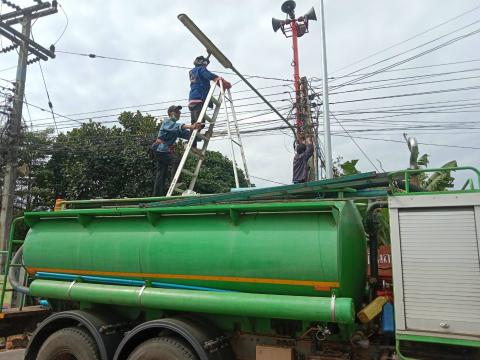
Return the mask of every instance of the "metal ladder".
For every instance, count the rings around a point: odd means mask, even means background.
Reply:
[[[243,164],[244,171],[248,186],[250,186],[250,180],[246,163],[246,160],[240,135],[232,97],[229,88],[227,91],[228,96],[226,95],[222,80],[220,79],[212,82],[209,92],[205,100],[201,111],[196,123],[201,123],[205,120],[209,124],[207,130],[204,134],[198,134],[199,129],[193,130],[175,174],[172,180],[166,196],[171,196],[175,193],[183,194],[187,190],[193,191],[195,185],[203,162],[205,158],[206,153],[209,142],[213,134],[213,130],[223,102],[226,117],[227,127],[227,137],[231,145],[231,153],[236,187],[239,188],[239,182],[234,147],[234,143],[240,148]],[[197,161],[193,171],[186,169],[185,166],[187,159],[190,154],[196,157]],[[189,186],[185,189],[180,188],[179,178],[183,174],[191,177]],[[236,139],[232,137],[231,127],[227,105],[228,101],[230,104],[230,110],[233,117]],[[193,148],[193,144],[195,137],[203,140],[203,144],[201,149]],[[207,115],[208,103],[213,102],[214,107],[212,116]],[[216,98],[214,95],[216,90],[220,92]]]
[[[4,313],[4,306],[6,302],[6,293],[11,292],[13,296],[13,289],[7,288],[8,278],[9,271],[13,268],[23,268],[24,272],[19,275],[23,278],[21,281],[24,287],[28,282],[28,276],[23,264],[13,264],[11,263],[13,256],[13,249],[15,245],[19,246],[23,245],[24,240],[14,240],[15,226],[16,228],[17,223],[25,221],[23,217],[20,217],[13,220],[11,227],[10,234],[7,245],[7,250],[0,251],[1,257],[2,255],[4,261],[4,265],[3,282],[1,286],[0,299],[0,313]],[[18,310],[21,312],[25,304],[25,295],[21,293],[20,297]]]

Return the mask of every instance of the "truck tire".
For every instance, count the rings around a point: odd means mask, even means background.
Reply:
[[[75,327],[69,327],[57,331],[50,335],[40,348],[37,356],[37,360],[100,360],[96,343],[90,335],[83,329]]]
[[[129,356],[127,360],[198,360],[198,358],[194,352],[180,339],[172,337],[157,337],[148,340],[137,346],[133,352]]]

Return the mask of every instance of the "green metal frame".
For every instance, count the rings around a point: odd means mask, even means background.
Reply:
[[[220,203],[239,201],[276,200],[299,196],[307,196],[311,199],[316,198],[345,198],[368,197],[372,194],[362,189],[369,189],[377,187],[386,187],[388,183],[387,174],[378,174],[374,172],[369,172],[339,178],[322,180],[290,185],[277,186],[268,188],[252,188],[248,190],[237,192],[189,197],[189,198],[182,197],[170,201],[168,197],[166,201],[144,204],[145,207],[171,207]],[[387,196],[387,191],[381,191],[380,196]],[[373,196],[379,196],[380,191],[376,190]]]
[[[86,225],[96,216],[136,216],[143,215],[148,217],[149,221],[154,222],[158,221],[160,216],[170,214],[198,214],[202,213],[221,214],[225,214],[230,216],[235,223],[239,215],[243,212],[274,212],[297,211],[301,212],[308,211],[329,210],[337,206],[333,203],[324,203],[316,201],[311,202],[293,203],[265,203],[243,204],[227,204],[177,207],[156,207],[140,208],[82,209],[74,209],[65,211],[47,212],[26,212],[24,215],[24,221],[30,227],[40,220],[51,218],[68,218],[77,217],[81,224]]]
[[[474,183],[472,179],[469,179],[460,192],[471,191],[480,191],[480,172],[477,168],[470,166],[462,166],[460,167],[431,168],[423,169],[407,169],[388,173],[388,179],[390,188],[393,194],[395,192],[396,188],[393,183],[394,183],[394,176],[400,175],[404,174],[405,188],[405,194],[410,194],[410,179],[411,175],[420,174],[418,173],[441,172],[453,171],[466,170],[470,170],[474,172],[477,176],[477,188],[475,189]],[[470,184],[470,190],[466,190],[467,184]],[[452,191],[448,192],[451,193]]]
[[[0,251],[1,256],[6,254],[4,269],[4,274],[2,288],[0,298],[0,313],[3,312],[4,305],[6,292],[10,290],[7,289],[8,276],[11,265],[12,254],[14,245],[22,245],[25,240],[14,240],[15,228],[17,224],[25,220],[24,217],[19,217],[14,219],[11,225],[9,237],[7,245],[7,250]]]
[[[400,334],[396,333],[396,340],[399,341],[403,340],[410,341],[422,342],[443,344],[452,345],[466,346],[471,347],[480,347],[480,341],[473,340],[452,338],[442,337],[426,336],[422,335],[404,334]]]
[[[185,196],[172,196],[168,198],[164,197],[133,198],[106,199],[100,199],[78,200],[61,200],[61,210],[66,210],[86,208],[99,207],[121,207],[138,206],[138,204],[153,202],[157,202],[167,200],[178,199],[180,198],[185,199]]]
[[[416,360],[415,358],[407,357],[402,354],[400,350],[400,341],[411,341],[429,343],[441,344],[458,346],[473,347],[480,347],[480,341],[471,340],[465,339],[461,339],[438,337],[429,336],[406,334],[399,334],[395,334],[396,346],[396,352],[399,356],[401,360]]]
[[[357,198],[384,197],[388,195],[386,189],[388,182],[386,174],[378,174],[371,172],[336,178],[297,184],[278,186],[266,188],[251,188],[238,192],[233,192],[218,194],[207,194],[191,196],[158,197],[144,198],[114,199],[68,200],[62,201],[61,210],[76,210],[90,208],[141,207],[171,207],[212,204],[223,202],[282,199],[286,197],[333,198]],[[382,187],[386,188],[373,190],[370,188]]]

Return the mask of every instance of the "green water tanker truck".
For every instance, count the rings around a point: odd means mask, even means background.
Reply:
[[[13,225],[25,223],[29,229],[24,240],[10,239],[8,267],[14,292],[21,294],[22,309],[3,309],[3,321],[14,318],[10,314],[38,308],[47,313],[32,332],[25,359],[53,360],[218,359],[478,359],[480,342],[480,269],[479,265],[480,193],[476,188],[445,193],[411,192],[407,170],[402,190],[392,188],[400,182],[391,176],[368,173],[332,180],[215,195],[179,198],[63,201],[57,211],[27,213]],[[391,262],[393,269],[385,276],[385,256],[379,253],[380,216],[386,212],[390,216]],[[25,269],[27,281],[21,285],[18,276],[20,267]]]

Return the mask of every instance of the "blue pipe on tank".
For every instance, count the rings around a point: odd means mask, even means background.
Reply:
[[[89,283],[94,283],[115,285],[136,286],[147,286],[146,282],[142,280],[137,280],[105,277],[101,277],[81,275],[68,274],[48,272],[36,272],[36,278],[53,280],[72,281],[78,280]],[[235,291],[205,287],[176,284],[157,282],[150,282],[148,285],[153,287],[191,290],[219,292],[233,292]]]

